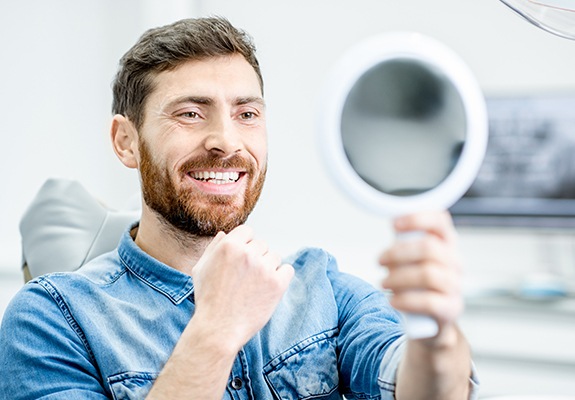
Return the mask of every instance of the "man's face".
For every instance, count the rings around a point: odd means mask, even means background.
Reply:
[[[139,162],[144,202],[165,220],[180,230],[196,235],[213,236],[219,231],[227,232],[245,221],[257,202],[263,186],[267,165],[267,150],[265,116],[265,108],[257,75],[253,69],[241,55],[185,62],[174,70],[160,73],[155,79],[155,88],[145,104],[144,120],[139,133]]]

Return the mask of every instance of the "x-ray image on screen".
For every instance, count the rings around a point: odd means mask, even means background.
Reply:
[[[575,225],[575,94],[561,94],[557,95],[487,97],[487,104],[489,120],[489,142],[484,161],[476,179],[464,198],[453,207],[451,211],[460,223],[492,225]]]

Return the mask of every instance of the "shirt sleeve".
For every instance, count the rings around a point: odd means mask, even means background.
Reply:
[[[395,379],[389,380],[386,391],[382,391],[378,379],[380,375],[380,366],[386,363],[386,374],[394,378],[400,356],[395,355],[398,345],[397,341],[401,339],[403,332],[401,327],[399,314],[390,305],[384,293],[376,289],[366,282],[349,274],[341,273],[332,265],[328,270],[328,275],[330,279],[338,307],[339,332],[338,341],[338,365],[340,373],[340,386],[343,390],[342,394],[349,398],[373,399],[386,398],[381,395],[387,392],[392,400],[395,389]]]
[[[99,373],[83,332],[72,317],[65,302],[54,287],[46,281],[37,280],[29,283],[17,294],[6,309],[0,330],[0,375],[10,379],[0,379],[0,398],[9,398],[15,400],[67,398],[67,400],[94,399],[108,399],[99,377]]]
[[[401,326],[401,318],[398,312],[392,308],[383,292],[356,277],[340,273],[332,266],[328,271],[339,309],[340,332],[338,347],[340,356],[338,361],[345,395],[351,398],[377,398],[383,400],[395,400],[396,379],[399,364],[403,357],[407,341]],[[469,400],[474,400],[478,398],[479,383],[475,366],[472,364],[472,373],[469,379],[470,391]]]

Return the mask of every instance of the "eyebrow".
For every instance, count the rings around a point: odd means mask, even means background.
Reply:
[[[166,106],[171,107],[179,105],[185,103],[192,103],[204,105],[211,105],[214,103],[213,99],[209,97],[199,96],[183,96],[175,99],[171,101]]]
[[[251,97],[240,97],[235,99],[234,104],[235,105],[243,105],[253,103],[255,103],[265,108],[266,105],[264,99],[261,97],[253,96],[249,96]]]
[[[173,107],[180,104],[187,103],[193,103],[197,104],[210,106],[214,104],[215,100],[213,98],[205,96],[183,96],[173,100],[168,103],[168,107]],[[265,102],[262,97],[254,96],[249,96],[245,97],[239,97],[234,99],[233,103],[235,106],[244,105],[252,103],[255,103],[265,108]]]

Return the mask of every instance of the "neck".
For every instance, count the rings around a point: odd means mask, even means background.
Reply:
[[[186,274],[190,274],[195,265],[204,252],[205,248],[211,241],[213,237],[201,237],[192,235],[179,230],[164,220],[144,204],[142,210],[142,216],[136,236],[135,243],[145,252],[159,261]]]

